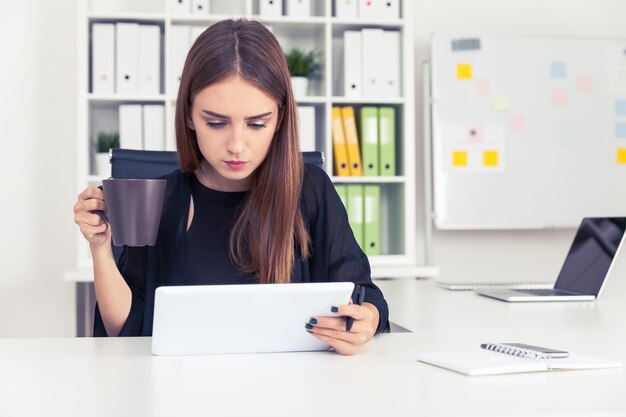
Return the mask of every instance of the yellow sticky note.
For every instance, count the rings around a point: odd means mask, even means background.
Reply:
[[[496,111],[505,112],[509,110],[509,102],[507,97],[502,95],[495,95],[492,99],[492,107],[494,111]]]
[[[457,67],[457,78],[460,79],[471,79],[472,77],[472,65],[470,64],[458,64]]]
[[[498,151],[484,151],[483,154],[483,162],[484,166],[498,166]]]
[[[620,164],[626,164],[626,148],[618,148],[617,151],[617,163]]]
[[[467,166],[467,151],[454,151],[453,154],[453,166],[457,167],[466,166]]]

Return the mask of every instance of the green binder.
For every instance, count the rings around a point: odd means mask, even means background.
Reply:
[[[392,107],[379,107],[379,136],[380,176],[396,176],[396,151],[395,146],[396,142],[395,121],[395,109]]]
[[[381,191],[379,185],[365,185],[363,194],[364,196],[363,212],[364,216],[364,225],[363,230],[365,246],[364,251],[366,255],[380,255],[381,251],[380,235],[381,237],[380,224]]]
[[[363,231],[363,185],[351,185],[346,185],[347,195],[348,219],[355,238],[357,242],[362,249],[364,248]]]
[[[380,175],[379,164],[378,111],[378,107],[362,107],[360,113],[360,128],[363,174],[365,176],[376,176]]]

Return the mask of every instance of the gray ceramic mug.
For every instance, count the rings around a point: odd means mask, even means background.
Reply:
[[[107,215],[105,219],[111,227],[113,241],[116,246],[155,246],[164,202],[167,181],[163,179],[104,179],[103,188],[107,210]]]

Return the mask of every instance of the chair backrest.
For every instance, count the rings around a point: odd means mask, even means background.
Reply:
[[[118,179],[127,179],[131,178],[138,179],[153,179],[168,174],[179,168],[179,165],[176,152],[166,151],[150,151],[115,148],[111,150],[110,157],[112,177]]]
[[[321,151],[308,151],[306,152],[302,152],[302,155],[304,163],[308,163],[309,164],[314,165],[322,169],[325,161],[324,153]]]
[[[115,148],[110,150],[110,158],[112,178],[119,179],[150,179],[159,177],[170,173],[179,168],[178,158],[176,152],[172,151],[159,151],[137,150]],[[313,152],[302,152],[304,163],[309,163],[322,168],[324,161],[324,157],[323,152],[317,151]],[[113,246],[113,253],[117,263],[123,247]]]
[[[135,178],[147,179],[156,178],[169,173],[177,169],[179,165],[176,152],[172,151],[158,151],[136,150],[117,148],[111,150],[110,157],[112,177],[120,179]],[[315,151],[313,152],[302,152],[304,162],[322,167],[324,162],[324,156],[322,151]]]

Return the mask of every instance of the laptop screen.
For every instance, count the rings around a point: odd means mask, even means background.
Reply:
[[[609,269],[620,246],[626,229],[626,218],[585,218],[581,223],[555,285],[555,289],[565,290],[585,294],[598,295]]]

